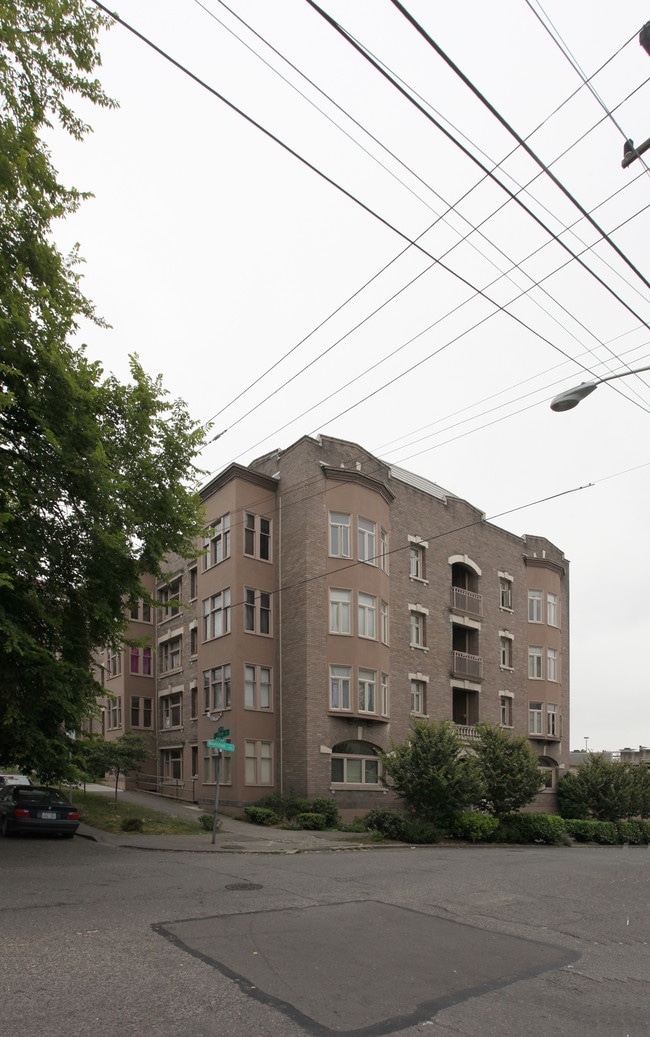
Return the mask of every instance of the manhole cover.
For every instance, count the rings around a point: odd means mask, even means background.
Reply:
[[[257,890],[263,888],[261,884],[241,882],[242,883],[236,883],[228,884],[224,887],[228,890],[241,890],[245,891],[250,890]]]

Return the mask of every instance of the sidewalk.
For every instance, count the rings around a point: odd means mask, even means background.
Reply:
[[[135,833],[109,833],[81,823],[75,835],[107,845],[149,851],[290,854],[330,850],[358,850],[376,847],[369,835],[364,833],[349,833],[332,830],[319,832],[307,831],[292,831],[249,824],[220,814],[221,828],[216,834],[213,846],[211,832],[204,832],[194,835],[151,835]],[[117,798],[121,801],[138,804],[158,812],[197,819],[205,811],[195,805],[161,797],[153,793],[120,791]],[[88,785],[86,790],[113,795],[111,787],[99,785]]]

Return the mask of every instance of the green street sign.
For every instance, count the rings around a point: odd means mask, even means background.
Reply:
[[[234,752],[235,746],[231,743],[227,742],[222,739],[218,738],[213,740],[208,740],[207,743],[208,747],[222,751]]]
[[[226,738],[230,733],[230,729],[219,727],[216,731],[216,738]]]

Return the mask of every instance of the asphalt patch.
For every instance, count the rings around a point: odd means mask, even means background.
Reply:
[[[310,907],[249,912],[162,923],[152,928],[181,948],[221,971],[251,996],[278,1009],[317,1037],[369,1037],[394,1032],[431,1018],[443,1008],[573,962],[580,956],[564,948],[480,928],[378,901],[357,901]]]

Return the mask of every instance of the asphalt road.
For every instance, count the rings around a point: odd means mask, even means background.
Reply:
[[[378,848],[310,853],[222,855],[148,851],[111,846],[77,838],[71,841],[32,837],[0,840],[1,1033],[7,1037],[213,1037],[218,1034],[236,1037],[425,1034],[435,1037],[541,1037],[643,1037],[650,1027],[650,851],[640,847],[479,848],[467,847]]]

